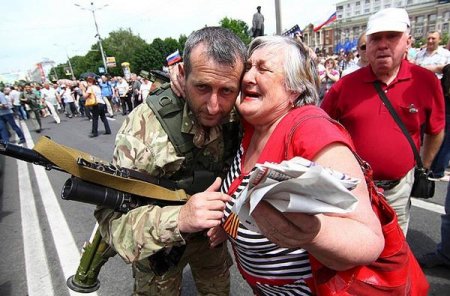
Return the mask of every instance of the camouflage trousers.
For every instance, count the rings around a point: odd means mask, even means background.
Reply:
[[[186,249],[178,265],[162,276],[157,276],[150,270],[149,265],[146,260],[139,261],[138,263],[133,265],[133,272],[135,280],[133,295],[151,295],[172,296],[181,295],[182,276],[184,267],[189,263],[198,292],[197,295],[207,296],[220,295],[229,295],[230,291],[230,274],[229,269],[232,264],[232,259],[228,251],[226,242],[215,248],[210,248],[208,239],[204,236],[199,234],[193,237],[188,239]]]

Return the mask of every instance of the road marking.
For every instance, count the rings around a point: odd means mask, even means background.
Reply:
[[[27,164],[23,161],[17,160],[18,170],[18,180],[20,200],[21,221],[22,225],[24,252],[26,275],[27,281],[28,295],[32,296],[37,295],[54,295],[52,282],[41,231],[33,193]]]
[[[69,227],[61,209],[46,172],[42,166],[33,165],[34,170],[45,211],[47,216],[54,243],[56,248],[60,264],[62,268],[65,279],[73,275],[77,270],[80,258],[80,252],[76,245],[75,241],[72,235]],[[25,135],[27,146],[32,147],[34,144],[29,131],[25,124],[22,121],[22,129]],[[67,291],[69,291],[70,295],[87,295],[81,293],[75,292],[67,288]],[[92,296],[97,296],[96,292],[88,294]],[[53,295],[51,294],[47,291],[46,295]]]
[[[425,201],[421,199],[411,198],[412,205],[426,210],[435,212],[441,214],[445,214],[445,210],[444,206],[439,205],[434,203],[428,202]]]

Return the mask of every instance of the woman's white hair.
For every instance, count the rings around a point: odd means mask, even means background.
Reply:
[[[262,36],[256,38],[250,43],[248,51],[248,56],[251,56],[254,51],[258,49],[264,48],[277,53],[278,54],[284,54],[284,65],[283,65],[285,80],[285,86],[287,90],[298,93],[299,95],[295,103],[296,106],[309,105],[315,105],[319,102],[318,89],[320,84],[319,77],[314,61],[310,58],[308,50],[300,43],[296,42],[293,38],[280,36]]]

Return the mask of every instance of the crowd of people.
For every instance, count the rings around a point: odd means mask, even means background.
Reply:
[[[0,119],[0,133],[2,141],[9,142],[12,135],[10,129],[14,130],[18,138],[17,144],[23,144],[25,140],[21,129],[14,119],[21,120],[30,120],[36,133],[40,133],[42,129],[42,123],[41,118],[52,116],[56,124],[61,124],[61,115],[68,118],[85,117],[92,122],[92,132],[89,136],[93,137],[98,136],[98,116],[104,121],[106,135],[111,133],[106,117],[112,118],[117,114],[126,115],[143,102],[153,88],[152,83],[148,77],[140,77],[133,73],[128,80],[123,77],[112,77],[108,75],[102,75],[101,77],[89,76],[82,80],[73,81],[69,80],[62,80],[52,83],[29,83],[6,86],[0,94]],[[95,88],[96,106],[85,107],[86,97],[86,92],[90,92]]]
[[[18,118],[25,119],[30,115],[37,122],[36,132],[41,130],[40,116],[61,112],[69,117],[84,116],[93,118],[92,136],[98,136],[98,116],[105,123],[105,133],[111,133],[106,117],[119,112],[129,116],[117,133],[113,160],[115,164],[175,182],[192,196],[184,205],[162,207],[157,205],[140,206],[126,214],[99,206],[95,212],[102,238],[134,269],[134,295],[180,295],[183,268],[189,263],[200,295],[229,295],[231,258],[226,245],[227,239],[231,243],[239,270],[256,295],[313,295],[318,294],[311,262],[319,261],[322,266],[337,272],[368,265],[377,260],[388,243],[380,220],[372,208],[369,185],[372,179],[366,179],[358,157],[368,162],[373,169],[373,180],[395,212],[402,231],[398,231],[403,239],[408,230],[415,162],[413,150],[382,101],[379,89],[389,100],[405,125],[416,148],[422,151],[423,167],[436,170],[436,179],[449,164],[448,125],[444,97],[448,100],[449,88],[445,89],[446,65],[450,63],[450,52],[439,47],[440,33],[429,32],[426,47],[415,53],[411,50],[410,19],[405,9],[389,8],[378,12],[369,18],[366,32],[359,37],[356,52],[325,58],[318,57],[296,37],[266,36],[255,37],[247,50],[239,38],[229,31],[218,27],[206,27],[191,34],[186,41],[182,62],[171,67],[172,88],[163,89],[148,97],[150,103],[142,104],[153,87],[150,82],[133,74],[129,82],[123,78],[91,77],[71,85],[64,84],[44,85],[44,90],[26,85],[22,94],[6,91],[11,101],[0,95],[0,110],[12,107],[3,121],[10,122],[13,111]],[[282,213],[264,201],[258,204],[252,214],[259,230],[250,230],[235,211],[252,172],[265,161],[278,163],[297,155],[361,180],[353,191],[358,203],[353,212],[328,214]],[[442,223],[442,240],[436,251],[418,259],[423,267],[444,266],[450,268],[450,191],[448,191]],[[172,249],[181,246],[186,246],[178,261],[162,273],[154,261],[157,254],[169,255]],[[425,295],[428,283],[407,279],[402,295]],[[85,102],[93,96],[97,98],[96,106],[86,108]],[[13,127],[21,142],[23,136]],[[244,133],[239,137],[239,125]]]

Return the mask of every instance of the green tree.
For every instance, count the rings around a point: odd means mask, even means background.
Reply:
[[[446,46],[448,43],[449,39],[449,35],[446,31],[445,33],[443,33],[441,38],[440,45],[442,45]]]
[[[136,69],[140,69],[138,73],[142,70],[148,71],[154,69],[160,69],[162,68],[164,59],[160,52],[150,45],[146,45],[143,50],[136,53],[132,59]]]
[[[117,66],[114,68],[109,68],[108,71],[113,75],[123,75],[121,65],[121,63],[126,62],[130,62],[130,71],[135,72],[140,71],[133,62],[133,57],[139,52],[143,51],[148,44],[139,36],[132,33],[131,29],[119,29],[119,30],[111,32],[107,38],[103,40],[103,43],[102,43],[106,56],[111,56],[115,57]],[[101,56],[100,61],[101,63]]]
[[[187,36],[183,34],[179,36],[178,40],[180,53],[182,53],[184,50],[185,44],[187,40]]]
[[[249,44],[251,40],[251,36],[248,34],[249,28],[247,24],[243,21],[241,20],[237,20],[226,17],[219,22],[221,26],[222,27],[230,29],[230,30],[234,33],[243,41],[245,45]]]
[[[135,73],[139,73],[142,70],[161,69],[166,62],[165,59],[168,55],[178,50],[182,53],[187,39],[187,35],[180,35],[178,39],[170,38],[156,38],[149,44],[138,35],[134,34],[129,28],[125,29],[120,29],[109,33],[108,37],[103,40],[102,43],[106,57],[115,57],[116,61],[116,67],[107,69],[111,75],[123,75],[121,63],[126,62],[130,62],[130,70]],[[103,66],[102,58],[98,43],[92,44],[90,51],[83,56],[75,56],[70,58],[75,77],[79,78],[80,74],[87,72],[91,72],[98,73],[98,68]],[[248,25],[243,21],[225,17],[220,21],[220,25],[233,31],[247,46],[252,38],[248,35]],[[57,65],[51,72],[50,77],[56,72],[59,78],[71,78],[65,75],[65,70],[68,66],[67,62]]]

